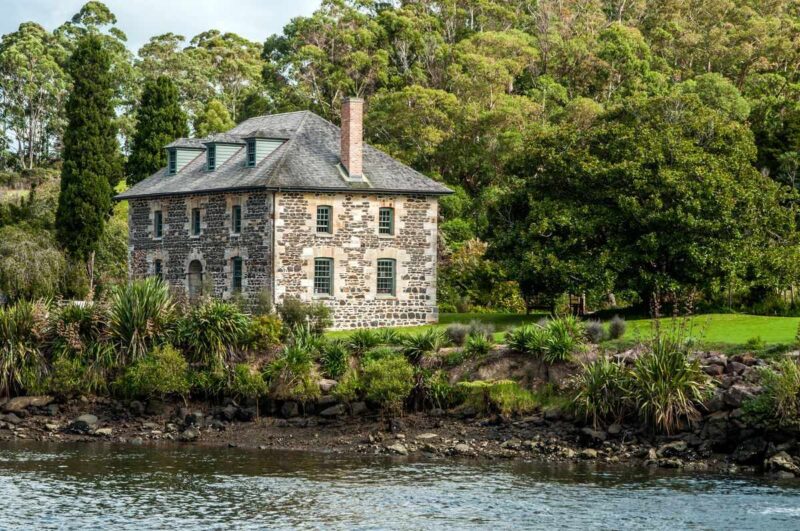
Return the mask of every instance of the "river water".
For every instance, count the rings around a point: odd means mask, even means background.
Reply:
[[[622,468],[596,468],[590,465],[550,465],[534,463],[409,460],[382,458],[354,458],[317,454],[200,447],[157,447],[99,444],[18,443],[0,443],[0,529],[199,529],[494,529],[758,529],[762,531],[800,528],[800,481],[775,482],[755,477],[727,477]]]

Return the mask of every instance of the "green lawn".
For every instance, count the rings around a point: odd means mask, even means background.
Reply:
[[[723,345],[733,345],[742,344],[752,338],[759,337],[768,344],[789,344],[794,342],[800,317],[775,317],[734,314],[707,314],[695,316],[690,319],[691,336],[703,343]],[[494,324],[497,330],[496,340],[502,340],[502,331],[525,323],[536,322],[546,316],[543,312],[529,315],[511,314],[446,314],[440,314],[440,323],[432,326],[443,328],[452,323],[468,323],[475,320]],[[652,332],[652,319],[633,319],[628,322],[628,330],[624,339],[629,340],[646,339]],[[418,332],[427,327],[402,327],[397,329],[402,332]],[[327,334],[332,337],[347,337],[350,331],[337,331]],[[670,318],[662,318],[662,326],[670,327],[672,323]]]

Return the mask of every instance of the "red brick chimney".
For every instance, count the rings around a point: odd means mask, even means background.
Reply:
[[[347,171],[349,177],[353,180],[362,180],[363,142],[363,99],[354,97],[344,99],[341,112],[341,149],[340,156],[342,164]]]

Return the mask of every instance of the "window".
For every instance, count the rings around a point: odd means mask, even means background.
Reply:
[[[379,259],[377,262],[377,293],[387,295],[395,295],[395,260],[391,259]]]
[[[201,214],[199,208],[192,209],[191,224],[191,229],[192,235],[196,236],[200,235],[201,231]]]
[[[332,295],[333,277],[333,259],[329,258],[315,258],[314,279],[314,294],[319,295]]]
[[[163,234],[163,220],[162,211],[159,210],[154,212],[154,226],[153,228],[154,238],[162,238]]]
[[[242,214],[242,210],[240,205],[234,205],[232,208],[232,232],[238,235],[241,231]]]
[[[154,276],[160,280],[163,280],[163,267],[162,260],[157,258],[154,262]]]
[[[207,171],[211,171],[215,170],[216,164],[216,146],[212,144],[207,146]]]
[[[175,149],[169,149],[168,152],[168,174],[175,174],[177,171],[177,153]]]
[[[195,299],[202,295],[203,269],[201,262],[197,260],[193,260],[189,265],[188,274],[188,287],[190,299]]]
[[[317,206],[317,212],[316,233],[332,233],[331,215],[332,207],[328,206]]]
[[[393,221],[394,215],[394,208],[379,208],[379,234],[390,235],[394,234],[394,225]]]
[[[242,288],[242,272],[243,262],[241,257],[235,257],[232,261],[232,290],[235,294],[241,292]]]
[[[252,167],[256,165],[256,139],[247,139],[247,166]]]

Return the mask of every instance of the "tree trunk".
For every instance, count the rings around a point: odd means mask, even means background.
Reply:
[[[93,251],[89,254],[89,258],[87,261],[87,272],[89,279],[89,291],[86,297],[86,300],[93,301],[94,281],[94,268],[95,252]]]

